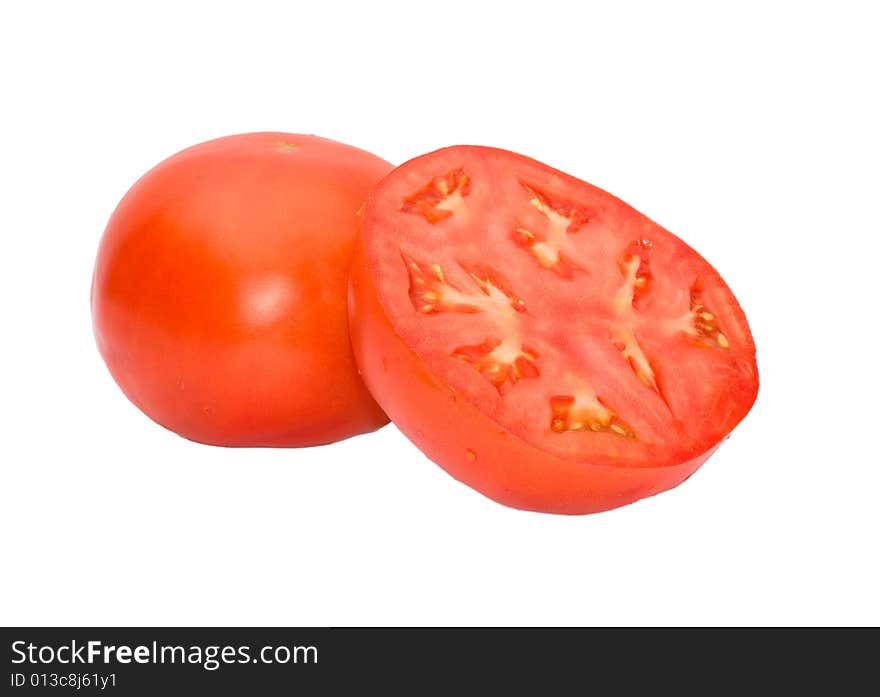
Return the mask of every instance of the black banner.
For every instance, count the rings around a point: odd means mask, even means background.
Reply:
[[[635,687],[703,688],[706,694],[733,687],[761,691],[771,688],[788,689],[802,681],[838,689],[871,667],[878,644],[876,631],[863,632],[843,654],[834,632],[812,635],[809,642],[800,641],[807,634],[796,630],[528,629],[176,628],[0,628],[6,658],[1,693],[13,695],[34,693],[131,695],[254,694],[351,694],[352,688],[388,690],[417,695],[442,689],[468,694],[479,684],[496,692],[504,685],[542,695],[578,692],[627,693]]]

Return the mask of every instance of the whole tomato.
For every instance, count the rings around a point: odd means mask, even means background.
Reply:
[[[361,382],[353,357],[347,329],[346,292],[349,265],[359,221],[358,213],[368,193],[393,166],[366,151],[315,136],[265,132],[228,136],[190,147],[160,163],[132,186],[113,213],[98,249],[91,294],[94,329],[99,349],[112,375],[129,399],[156,422],[187,438],[204,443],[229,446],[308,446],[327,443],[381,427],[388,420]]]

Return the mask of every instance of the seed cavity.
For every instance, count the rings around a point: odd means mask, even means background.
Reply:
[[[563,278],[571,278],[577,271],[581,270],[579,266],[567,257],[561,250],[562,245],[559,241],[549,242],[545,239],[541,238],[534,232],[522,227],[518,227],[514,229],[513,239],[515,243],[529,252],[541,267],[552,271]]]
[[[520,180],[520,184],[533,208],[542,214],[543,221],[539,230],[519,224],[512,230],[512,239],[520,247],[528,251],[541,267],[552,271],[563,278],[569,278],[583,268],[577,260],[577,251],[571,237],[589,222],[592,216],[586,208],[549,195],[530,184]]]
[[[613,310],[617,316],[613,337],[614,344],[640,381],[660,396],[664,403],[668,404],[657,382],[654,368],[639,342],[636,335],[637,314],[643,305],[645,297],[653,284],[653,277],[650,270],[649,253],[654,245],[648,240],[641,239],[631,242],[618,260],[618,267],[624,279],[613,301]]]
[[[520,184],[528,197],[529,203],[552,223],[554,227],[560,228],[562,232],[573,234],[577,232],[588,223],[595,216],[592,212],[583,206],[552,195],[529,183],[520,179]]]
[[[686,327],[685,331],[693,337],[699,345],[724,349],[730,349],[730,341],[722,331],[717,318],[714,313],[705,306],[703,299],[703,282],[698,277],[690,289],[690,311],[686,318]]]
[[[491,266],[481,263],[457,262],[474,284],[471,288],[460,288],[449,281],[442,267],[438,264],[423,264],[401,250],[401,255],[409,277],[409,297],[416,312],[424,314],[433,314],[445,312],[467,313],[486,312],[503,320],[516,312],[526,312],[526,302],[516,295],[506,277]]]
[[[631,243],[624,251],[618,262],[618,267],[625,280],[618,292],[615,302],[618,312],[623,312],[629,307],[636,309],[642,309],[646,298],[653,285],[654,279],[650,269],[649,254],[654,245],[650,240],[640,239]]]
[[[442,312],[475,313],[482,309],[476,304],[468,301],[470,296],[447,281],[442,268],[437,264],[425,265],[402,252],[400,252],[409,276],[409,297],[416,312],[424,314],[433,314]]]
[[[639,380],[662,397],[660,390],[657,383],[654,369],[638,341],[631,327],[618,329],[614,344]]]
[[[519,380],[539,377],[540,373],[536,363],[539,357],[538,352],[514,338],[499,339],[495,337],[489,337],[480,344],[472,346],[460,346],[453,351],[452,356],[463,360],[470,364],[490,382],[501,394],[506,394]]]
[[[552,396],[549,401],[551,414],[550,423],[550,430],[555,433],[576,432],[611,433],[627,438],[636,438],[634,430],[623,421],[594,394],[586,392],[575,395],[568,394]]]
[[[537,351],[522,343],[520,317],[527,311],[525,301],[517,295],[508,279],[495,268],[482,262],[457,261],[457,265],[464,274],[468,287],[453,285],[440,265],[423,263],[400,251],[409,277],[409,297],[415,312],[431,315],[445,312],[466,313],[485,313],[492,329],[498,333],[477,344],[460,346],[451,353],[452,357],[463,360],[470,364],[488,380],[502,395],[520,380],[537,377],[539,372],[536,362],[540,356]]]
[[[526,307],[525,301],[518,297],[514,291],[511,283],[501,272],[489,265],[479,262],[470,262],[458,261],[459,266],[465,270],[480,290],[493,304],[499,308],[509,307],[518,312],[526,312]]]
[[[404,198],[401,210],[406,213],[422,215],[429,223],[434,224],[451,216],[465,207],[464,198],[470,194],[470,178],[462,168],[457,168],[443,175],[432,178],[430,182],[410,196]]]

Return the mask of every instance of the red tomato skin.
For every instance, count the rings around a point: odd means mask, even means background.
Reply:
[[[568,461],[532,446],[499,425],[458,395],[421,360],[395,331],[378,298],[362,240],[356,246],[352,264],[349,294],[349,317],[352,342],[363,380],[393,422],[419,449],[456,479],[497,502],[517,509],[560,514],[589,514],[616,508],[675,487],[694,473],[718,449],[716,445],[703,454],[680,464],[657,467],[620,467]]]
[[[193,441],[222,446],[302,447],[329,443],[383,426],[388,420],[359,379],[348,336],[346,309],[348,269],[358,226],[357,213],[370,190],[393,166],[366,151],[316,136],[268,132],[233,135],[187,148],[157,165],[132,186],[112,215],[99,245],[91,292],[93,323],[98,348],[112,375],[127,397],[155,422]]]

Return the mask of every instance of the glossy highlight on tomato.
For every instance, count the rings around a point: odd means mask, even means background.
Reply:
[[[190,147],[157,165],[132,186],[113,213],[100,243],[91,292],[94,329],[99,350],[116,381],[132,402],[157,422],[187,438],[204,443],[229,446],[307,446],[327,443],[380,427],[388,421],[359,378],[349,342],[346,314],[348,270],[358,225],[357,213],[370,190],[393,166],[364,150],[315,136],[269,132],[229,136]]]
[[[349,306],[352,340],[360,370],[370,391],[399,428],[429,457],[456,478],[501,503],[522,509],[574,514],[608,510],[679,485],[705,461],[752,407],[758,388],[755,348],[744,313],[727,285],[711,265],[684,242],[611,194],[522,155],[487,147],[454,146],[413,159],[386,176],[366,202],[361,235],[352,268]]]

